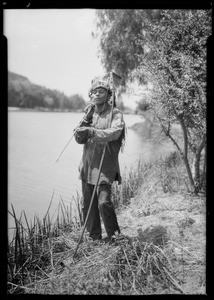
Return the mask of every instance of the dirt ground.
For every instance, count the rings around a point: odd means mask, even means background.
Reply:
[[[167,233],[167,238],[165,242],[164,249],[168,256],[173,266],[174,274],[178,281],[180,286],[185,294],[206,294],[205,270],[206,240],[206,209],[205,198],[201,196],[184,195],[164,193],[159,191],[158,194],[153,191],[149,194],[142,190],[136,197],[132,199],[131,204],[125,208],[121,212],[118,216],[118,220],[120,225],[121,231],[124,235],[131,236],[145,237],[145,231],[149,232],[146,238],[150,238],[153,243],[151,232],[152,228],[165,228]]]

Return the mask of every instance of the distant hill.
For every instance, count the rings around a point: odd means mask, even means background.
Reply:
[[[20,81],[25,81],[26,83],[26,81],[30,83],[29,79],[28,78],[23,76],[9,71],[8,73],[8,77],[9,81],[18,81],[22,82]]]
[[[82,110],[86,106],[86,102],[80,95],[76,94],[69,97],[63,93],[56,90],[49,89],[43,86],[38,85],[33,83],[26,77],[9,71],[8,74],[8,106],[10,107],[27,108],[45,110]]]

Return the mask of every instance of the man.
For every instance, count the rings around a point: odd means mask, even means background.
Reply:
[[[100,163],[104,147],[107,142],[107,145],[96,193],[93,202],[86,226],[90,237],[94,240],[98,240],[102,238],[100,215],[101,215],[107,235],[107,240],[111,240],[116,232],[120,233],[120,230],[111,198],[111,184],[115,181],[121,182],[120,167],[119,169],[118,155],[124,139],[125,134],[125,125],[122,114],[115,106],[112,112],[112,105],[109,101],[112,95],[109,83],[104,77],[93,79],[89,94],[93,105],[89,109],[86,114],[85,120],[75,132],[75,138],[78,144],[84,144],[82,159],[79,166],[80,178],[82,181],[82,207],[83,221],[85,221],[92,194],[97,181]]]

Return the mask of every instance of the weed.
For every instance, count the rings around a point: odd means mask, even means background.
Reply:
[[[33,222],[28,220],[24,210],[18,220],[13,206],[11,204],[12,212],[9,211],[10,215],[14,218],[15,224],[14,236],[8,245],[8,289],[9,293],[16,293],[20,291],[19,285],[24,285],[30,278],[35,276],[35,272],[41,269],[45,269],[53,260],[53,249],[55,245],[52,244],[53,239],[60,236],[62,232],[64,233],[77,230],[80,226],[80,220],[78,220],[76,216],[72,219],[71,205],[70,207],[66,207],[62,199],[59,203],[58,214],[55,222],[52,222],[49,213],[52,201],[53,195],[52,196],[47,212],[42,220],[35,216],[34,217]]]

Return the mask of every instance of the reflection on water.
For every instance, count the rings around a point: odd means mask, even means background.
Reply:
[[[36,214],[40,217],[44,216],[50,202],[52,194],[54,193],[53,201],[50,212],[53,214],[57,207],[61,199],[68,206],[73,196],[75,197],[77,193],[81,194],[81,183],[78,177],[78,167],[82,154],[83,145],[77,144],[73,138],[57,163],[55,163],[60,153],[71,137],[73,133],[73,129],[78,125],[83,116],[81,113],[59,113],[37,112],[10,111],[8,115],[8,206],[11,211],[10,203],[12,203],[18,216],[23,209],[30,220]],[[126,140],[126,145],[123,153],[120,153],[119,159],[122,174],[125,169],[135,165],[139,157],[143,152],[144,146],[142,142],[133,130],[128,129]],[[135,115],[124,115],[125,121],[128,127],[134,124],[142,121],[142,117]]]

